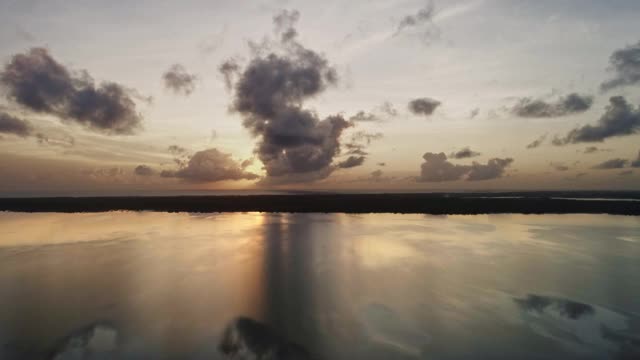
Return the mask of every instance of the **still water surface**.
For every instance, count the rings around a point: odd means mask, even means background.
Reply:
[[[0,359],[225,359],[285,358],[290,359],[622,359],[640,358],[640,218],[602,215],[493,215],[463,216],[304,214],[204,214],[137,212],[114,212],[93,214],[40,214],[0,213]]]

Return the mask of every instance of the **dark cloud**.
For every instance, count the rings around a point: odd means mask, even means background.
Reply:
[[[173,144],[175,145],[171,145],[166,149],[174,156],[173,160],[175,164],[182,168],[187,166],[191,156],[190,152],[185,148],[181,146]]]
[[[610,57],[610,68],[615,74],[613,78],[601,84],[601,91],[607,91],[620,86],[636,85],[640,83],[640,42],[615,51]]]
[[[150,167],[146,165],[138,165],[134,170],[134,174],[140,176],[151,176],[155,174],[155,171]]]
[[[485,164],[474,162],[470,165],[459,165],[451,163],[447,160],[447,156],[443,153],[430,153],[428,152],[423,155],[424,162],[421,166],[421,174],[417,180],[423,182],[436,182],[460,180],[464,178],[468,181],[476,181],[493,179],[501,177],[504,173],[506,168],[514,161],[510,158],[495,158],[491,159]]]
[[[352,133],[351,140],[353,142],[365,142],[368,146],[372,141],[381,139],[385,136],[382,132],[371,133],[364,131],[358,131],[353,134]]]
[[[547,136],[547,134],[544,134],[530,143],[525,147],[528,149],[533,149],[538,147],[542,145],[542,143],[546,140]]]
[[[174,155],[180,155],[186,153],[187,153],[187,149],[178,145],[173,144],[175,145],[169,145],[168,150],[169,152]]]
[[[468,147],[466,147],[458,151],[454,152],[449,155],[450,158],[459,159],[470,158],[479,156],[481,153],[473,151]]]
[[[383,122],[385,117],[396,117],[398,114],[398,112],[390,102],[384,102],[379,106],[375,108],[373,112],[358,111],[357,113],[349,118],[349,121],[356,122]]]
[[[413,14],[407,15],[402,18],[397,25],[396,31],[393,36],[396,36],[414,30],[416,30],[426,44],[435,38],[439,37],[440,32],[433,22],[433,18],[435,14],[435,7],[433,1],[429,1],[419,10]]]
[[[381,121],[381,117],[380,119],[377,115],[371,113],[367,113],[363,111],[359,111],[359,112],[349,118],[349,121],[358,122],[376,122]]]
[[[231,91],[233,84],[234,78],[240,70],[240,66],[235,59],[228,59],[219,65],[218,70],[223,76],[227,90]]]
[[[340,162],[336,165],[340,168],[345,168],[343,169],[356,167],[362,165],[366,159],[366,157],[364,156],[350,156],[345,160]]]
[[[344,146],[347,150],[345,155],[360,155],[365,156],[369,153],[364,150],[365,146],[364,144],[363,144],[351,142],[349,143],[344,144]]]
[[[636,159],[631,162],[631,167],[638,168],[640,168],[640,151],[639,151],[637,156]]]
[[[329,87],[337,83],[337,72],[323,56],[305,47],[296,41],[295,33],[291,31],[299,15],[295,11],[281,13],[273,18],[277,33],[281,35],[278,42],[274,44],[270,43],[253,52],[252,58],[244,69],[240,70],[232,86],[234,96],[231,108],[243,116],[243,124],[258,141],[255,151],[257,158],[262,162],[267,175],[263,183],[280,183],[318,180],[326,177],[337,167],[333,163],[334,157],[340,153],[340,137],[345,129],[354,125],[339,115],[329,116],[322,119],[313,111],[303,107],[304,101],[319,95]]]
[[[470,167],[465,165],[457,165],[447,161],[447,156],[443,153],[430,153],[428,152],[423,155],[424,162],[421,166],[421,174],[418,180],[422,182],[437,182],[459,180],[470,171]]]
[[[32,48],[27,53],[14,55],[11,60],[0,73],[0,84],[7,89],[8,98],[18,104],[36,112],[55,115],[65,121],[77,123],[91,130],[107,134],[132,134],[141,127],[142,116],[137,112],[133,98],[137,97],[136,93],[114,82],[103,82],[97,87],[89,74],[85,70],[75,74],[52,58],[45,48]]]
[[[177,94],[180,94],[188,96],[194,91],[196,86],[197,76],[193,74],[188,73],[184,66],[180,64],[174,64],[164,73],[162,77],[166,88],[172,91]]]
[[[386,163],[384,162],[380,162],[378,163],[377,164],[377,165],[382,167],[386,166]]]
[[[594,169],[599,169],[603,170],[612,169],[617,169],[624,168],[627,164],[629,161],[625,159],[617,158],[615,159],[611,159],[603,162],[592,167]]]
[[[593,142],[601,142],[608,138],[631,135],[640,131],[640,108],[634,108],[621,96],[615,96],[610,98],[610,103],[606,108],[605,113],[601,116],[596,125],[586,125],[572,130],[563,138],[556,137],[553,141],[553,145],[563,145],[572,143]]]
[[[364,131],[358,131],[351,135],[351,140],[343,146],[347,149],[346,155],[351,155],[351,157],[364,157],[370,154],[364,149],[375,140],[382,139],[383,134],[379,132],[375,133],[371,133]]]
[[[474,161],[471,166],[471,170],[468,175],[466,179],[468,181],[477,181],[494,179],[499,178],[503,176],[506,168],[513,162],[513,158],[493,158],[488,161],[487,164],[481,164]]]
[[[8,134],[15,135],[21,137],[26,137],[32,134],[33,129],[29,122],[25,120],[16,117],[4,112],[0,111],[0,133],[4,134]]]
[[[241,162],[240,165],[241,168],[244,169],[248,167],[253,164],[254,160],[254,158],[249,158],[251,159],[246,159]]]
[[[166,170],[162,171],[161,176],[179,178],[193,182],[212,182],[228,180],[254,180],[258,178],[258,175],[245,171],[240,164],[233,160],[230,154],[223,153],[214,148],[195,153],[181,169],[174,171],[170,171]]]
[[[423,115],[428,116],[432,115],[438,106],[441,105],[441,102],[430,98],[424,98],[414,99],[408,103],[408,108],[413,114],[418,115]]]
[[[556,117],[585,112],[593,105],[593,97],[588,95],[583,95],[576,93],[571,94],[561,97],[554,102],[549,102],[539,99],[524,98],[519,100],[517,104],[511,109],[512,113],[520,117],[533,118],[545,118]]]
[[[68,148],[75,146],[75,138],[70,135],[65,133],[57,134],[47,134],[40,132],[35,135],[37,140],[39,144],[44,145],[57,146],[61,147]]]

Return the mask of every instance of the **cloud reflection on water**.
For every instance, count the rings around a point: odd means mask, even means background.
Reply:
[[[221,359],[228,356],[255,358],[258,352],[276,359],[304,352],[313,359],[464,359],[478,353],[487,358],[512,357],[611,358],[637,354],[640,330],[639,305],[632,300],[640,294],[640,243],[618,239],[640,237],[640,220],[630,217],[588,216],[534,216],[510,215],[433,217],[416,215],[271,214],[180,214],[119,212],[98,214],[0,214],[0,359],[45,359],[44,354],[55,354],[62,360],[71,353],[92,360],[110,352],[96,352],[93,338],[116,339],[116,359]]]

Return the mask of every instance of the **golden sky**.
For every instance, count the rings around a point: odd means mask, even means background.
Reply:
[[[162,2],[140,0],[116,4],[97,1],[28,0],[0,2],[0,195],[185,193],[190,191],[243,189],[395,191],[585,189],[640,190],[640,22],[640,3],[632,0],[600,1],[413,0],[301,1],[202,1]]]

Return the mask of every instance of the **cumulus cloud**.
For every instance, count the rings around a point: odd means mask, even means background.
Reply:
[[[54,115],[65,121],[79,124],[88,129],[106,134],[132,134],[141,128],[142,117],[137,111],[134,99],[136,93],[114,82],[103,82],[98,86],[86,71],[74,73],[51,57],[45,48],[32,48],[28,52],[14,55],[0,73],[0,83],[7,91],[8,99],[32,111]]]
[[[510,158],[495,158],[491,159],[485,164],[474,162],[470,165],[460,165],[451,163],[447,160],[447,156],[443,153],[432,153],[428,152],[423,155],[424,162],[421,166],[421,173],[417,180],[423,182],[434,182],[451,181],[465,179],[468,181],[476,181],[494,179],[503,176],[506,169],[514,160]]]
[[[637,133],[640,129],[640,108],[635,108],[628,103],[624,97],[620,96],[615,96],[610,98],[610,103],[606,108],[605,112],[595,125],[587,125],[573,129],[564,137],[556,137],[553,141],[553,145],[563,145],[572,143],[593,142],[601,142],[608,138],[631,135]]]
[[[432,22],[436,12],[434,3],[431,1],[427,1],[424,6],[415,13],[404,16],[398,23],[395,32],[393,36],[397,36],[403,33],[406,33],[414,31],[420,36],[425,43],[428,43],[434,39],[439,37],[440,33],[438,27]]]
[[[355,156],[351,155],[353,156],[349,156],[346,160],[339,162],[337,166],[344,169],[356,167],[362,165],[366,159],[366,157],[364,156]]]
[[[426,98],[420,98],[412,100],[408,104],[408,108],[410,112],[416,115],[420,115],[429,116],[433,114],[437,107],[441,105],[441,102],[430,98],[424,97]]]
[[[472,163],[470,171],[466,179],[469,181],[474,181],[487,180],[499,178],[503,176],[506,168],[513,162],[513,158],[493,158],[488,161],[487,164],[482,164],[475,162]]]
[[[169,177],[178,178],[193,182],[212,182],[228,180],[254,180],[258,178],[258,175],[245,171],[240,164],[233,159],[230,154],[221,152],[214,148],[196,152],[183,167],[176,171],[164,170],[161,174],[162,177]]]
[[[421,166],[421,174],[418,180],[424,182],[437,182],[459,180],[470,171],[470,167],[465,165],[457,165],[447,161],[447,156],[443,153],[430,153],[428,152],[423,155],[424,162]]]
[[[541,99],[524,98],[519,100],[517,104],[511,109],[512,113],[520,117],[531,118],[547,118],[564,116],[584,112],[591,108],[593,101],[593,97],[588,95],[583,95],[576,93],[572,93],[562,97],[551,103]]]
[[[194,91],[196,86],[197,76],[193,74],[188,73],[184,66],[180,64],[174,64],[164,73],[162,77],[164,82],[165,87],[170,90],[177,94],[180,94],[188,96]]]
[[[134,169],[134,174],[140,176],[151,176],[155,174],[155,171],[150,167],[146,165],[140,165],[135,168]]]
[[[231,109],[243,116],[243,125],[258,141],[254,152],[262,163],[267,174],[264,183],[280,183],[317,180],[327,177],[336,167],[332,160],[340,153],[340,137],[345,129],[352,127],[353,123],[346,120],[339,114],[322,118],[313,110],[304,108],[304,102],[320,94],[337,83],[337,72],[323,56],[305,47],[298,42],[294,26],[299,16],[297,11],[284,11],[274,17],[274,24],[279,38],[277,43],[271,43],[252,53],[252,57],[247,65],[238,71],[238,76],[233,79],[233,99]]]
[[[617,158],[613,159],[607,160],[603,162],[592,167],[594,169],[606,170],[609,169],[617,169],[624,168],[629,162],[628,160],[619,158]]]
[[[528,149],[532,149],[537,148],[542,145],[542,143],[546,140],[547,136],[547,134],[544,134],[530,143],[525,147]]]
[[[474,157],[481,155],[481,153],[471,150],[468,146],[458,151],[454,152],[449,155],[450,158],[458,159],[462,159]]]
[[[601,88],[602,91],[606,91],[623,86],[636,85],[640,83],[640,42],[626,47],[622,49],[617,50],[611,55],[609,60],[611,69],[614,73],[613,78],[602,83]]]
[[[21,137],[26,137],[32,134],[33,129],[29,122],[25,120],[16,117],[4,112],[0,112],[0,133],[13,135]]]

